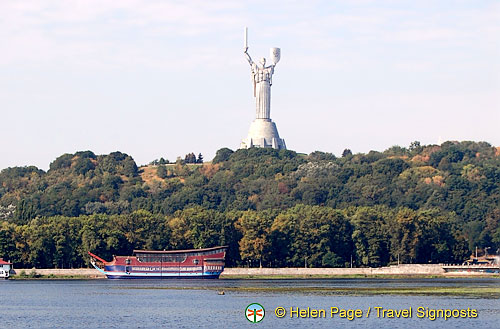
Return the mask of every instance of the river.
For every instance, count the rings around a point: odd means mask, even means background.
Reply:
[[[477,295],[455,293],[451,295],[427,294],[404,294],[387,292],[383,289],[410,289],[435,288],[464,289],[470,291],[500,287],[500,279],[479,278],[475,279],[387,279],[370,278],[364,279],[238,280],[21,280],[0,281],[1,300],[0,313],[0,326],[7,328],[230,328],[315,328],[323,327],[332,328],[496,328],[500,328],[500,301],[497,293]],[[424,309],[465,310],[476,310],[477,317],[431,319],[417,316],[418,307]],[[245,308],[252,303],[260,303],[266,312],[262,322],[253,323],[245,318]],[[412,308],[411,318],[381,317],[382,308],[386,310],[401,310]],[[351,320],[339,316],[342,309],[352,309],[351,316],[358,309],[362,316]],[[313,318],[311,309],[324,310],[325,317]],[[276,317],[275,309],[282,306],[287,314],[282,318]],[[309,306],[309,317],[298,317],[294,311],[303,310],[302,315],[306,315]],[[340,310],[331,317],[332,308]],[[377,306],[380,314],[377,318]],[[368,308],[372,311],[367,315]]]

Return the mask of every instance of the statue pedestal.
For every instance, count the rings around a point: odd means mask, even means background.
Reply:
[[[249,130],[248,137],[241,142],[240,148],[262,147],[263,148],[286,149],[286,145],[284,140],[279,137],[278,131],[275,123],[270,119],[255,119],[252,123]]]

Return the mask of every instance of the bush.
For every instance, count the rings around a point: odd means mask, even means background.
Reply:
[[[328,252],[323,256],[322,261],[322,265],[325,267],[344,267],[344,263],[341,257],[337,256],[335,253],[331,252]]]

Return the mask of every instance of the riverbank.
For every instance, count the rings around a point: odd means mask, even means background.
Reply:
[[[302,278],[350,278],[373,277],[391,278],[414,277],[424,278],[445,277],[500,277],[500,275],[496,274],[480,272],[445,272],[442,265],[438,264],[403,264],[377,268],[226,268],[220,278],[263,279],[279,279]]]
[[[349,278],[372,277],[392,278],[413,277],[429,278],[438,277],[500,277],[500,275],[496,274],[476,272],[460,272],[448,273],[444,271],[442,265],[430,264],[404,264],[377,268],[226,268],[222,274],[220,279],[278,279],[323,278]],[[103,279],[106,277],[96,270],[89,268],[81,269],[15,269],[16,275],[11,276],[14,279]]]
[[[94,269],[89,268],[73,269],[39,269],[34,268],[30,269],[14,269],[16,274],[15,275],[11,275],[10,279],[104,279],[107,277]]]

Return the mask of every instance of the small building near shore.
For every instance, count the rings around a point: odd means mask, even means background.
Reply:
[[[10,272],[12,268],[12,263],[5,261],[1,258],[0,259],[0,278],[4,278],[6,279],[10,276]]]
[[[486,255],[485,256],[475,257],[471,256],[471,258],[463,263],[466,265],[500,265],[500,255]]]

